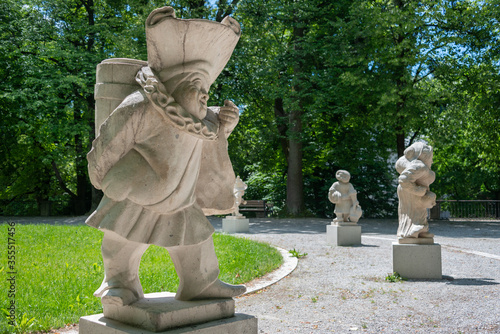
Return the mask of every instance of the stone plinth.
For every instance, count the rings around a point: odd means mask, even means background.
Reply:
[[[249,219],[244,217],[245,216],[237,217],[229,216],[223,219],[222,220],[222,231],[226,233],[240,233],[249,232]]]
[[[258,334],[258,329],[257,318],[246,314],[236,314],[232,317],[219,320],[210,321],[202,324],[195,325],[191,325],[160,332],[155,332],[130,326],[111,319],[104,318],[103,314],[97,314],[95,315],[87,316],[80,318],[79,329],[79,334],[183,334],[187,333],[194,334]]]
[[[361,245],[361,226],[354,224],[344,224],[340,223],[335,225],[327,225],[327,243],[337,246]]]
[[[441,245],[437,244],[402,244],[395,242],[393,245],[393,272],[397,272],[401,277],[413,279],[442,279]]]
[[[235,305],[233,299],[214,299],[198,301],[180,301],[175,299],[173,293],[164,292],[162,293],[156,293],[146,294],[144,298],[130,305],[123,306],[103,304],[103,316],[109,319],[115,320],[122,323],[148,330],[154,332],[159,332],[182,326],[198,324],[230,317],[234,316],[234,311]]]

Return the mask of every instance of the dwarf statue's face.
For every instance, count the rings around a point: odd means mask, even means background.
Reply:
[[[338,170],[340,171],[337,171],[336,176],[337,180],[338,180],[343,183],[345,183],[349,182],[350,178],[350,174],[346,171],[342,170]]]
[[[172,93],[172,96],[175,100],[180,105],[188,112],[195,117],[201,119],[205,118],[207,113],[207,102],[209,98],[208,91],[209,89],[208,85],[202,76],[195,76],[190,76],[189,80],[182,81],[175,89]]]

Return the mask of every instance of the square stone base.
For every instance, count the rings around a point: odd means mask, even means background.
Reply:
[[[160,332],[155,332],[130,326],[111,319],[104,318],[103,314],[97,314],[95,315],[81,317],[79,324],[79,333],[82,334],[167,334],[182,334],[186,333],[197,334],[258,334],[258,329],[257,318],[246,314],[236,314],[229,318],[207,322],[202,324],[195,325],[191,325]]]
[[[393,272],[397,272],[402,278],[419,279],[442,279],[442,271],[441,248],[440,244],[400,244],[396,242],[393,245]]]
[[[249,232],[249,219],[247,218],[234,218],[230,216],[229,217],[222,219],[222,231],[226,233],[240,233]]]
[[[125,324],[155,332],[159,332],[182,326],[198,324],[230,317],[234,316],[235,303],[233,299],[214,299],[195,301],[180,301],[175,299],[175,294],[168,292],[146,294],[144,298],[136,302],[129,305],[123,306],[103,304],[103,315],[108,319],[112,319]]]
[[[350,224],[348,225],[327,225],[327,243],[337,246],[361,245],[361,226],[354,224]]]

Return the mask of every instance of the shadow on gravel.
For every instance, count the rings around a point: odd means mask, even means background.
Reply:
[[[443,275],[441,279],[407,279],[408,282],[428,282],[445,283],[449,285],[466,286],[479,286],[496,285],[500,284],[493,279],[487,278],[458,278],[456,279],[450,276]]]
[[[468,286],[479,286],[492,285],[496,285],[500,284],[500,283],[496,282],[492,279],[478,278],[459,278],[461,279],[456,279],[450,280],[447,284],[451,285]]]
[[[268,234],[326,234],[326,226],[331,224],[331,219],[321,218],[282,219],[272,218],[250,218],[250,234],[257,234],[261,233]],[[440,220],[434,220],[429,222],[431,232],[438,237],[459,238],[496,238],[500,239],[500,220],[464,221]],[[87,216],[65,217],[14,217],[0,216],[0,224],[12,221],[21,224],[40,224],[63,225],[83,225]],[[358,223],[362,228],[362,234],[383,235],[390,235],[395,236],[398,227],[398,223],[397,219],[366,219],[362,218]],[[222,229],[222,217],[209,216],[208,218],[216,230]]]
[[[377,245],[363,244],[359,245],[345,246],[341,246],[343,247],[354,247],[358,248],[359,246],[359,248],[370,247],[374,247],[378,248],[381,246]]]
[[[491,220],[487,221],[483,220],[471,221],[449,220],[429,220],[430,231],[438,237],[457,238],[496,238],[500,239],[500,220]],[[361,219],[359,223],[362,227],[362,233],[367,233],[375,235],[395,235],[398,227],[398,223],[397,219]]]

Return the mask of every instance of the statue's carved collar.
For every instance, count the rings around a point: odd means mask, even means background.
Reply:
[[[176,102],[167,92],[163,84],[149,67],[144,67],[136,74],[136,81],[140,84],[143,89],[145,94],[156,110],[160,112],[164,118],[176,127],[197,137],[204,140],[213,140],[217,139],[218,129],[218,123],[209,122],[206,119],[202,120],[195,117],[189,113]]]

